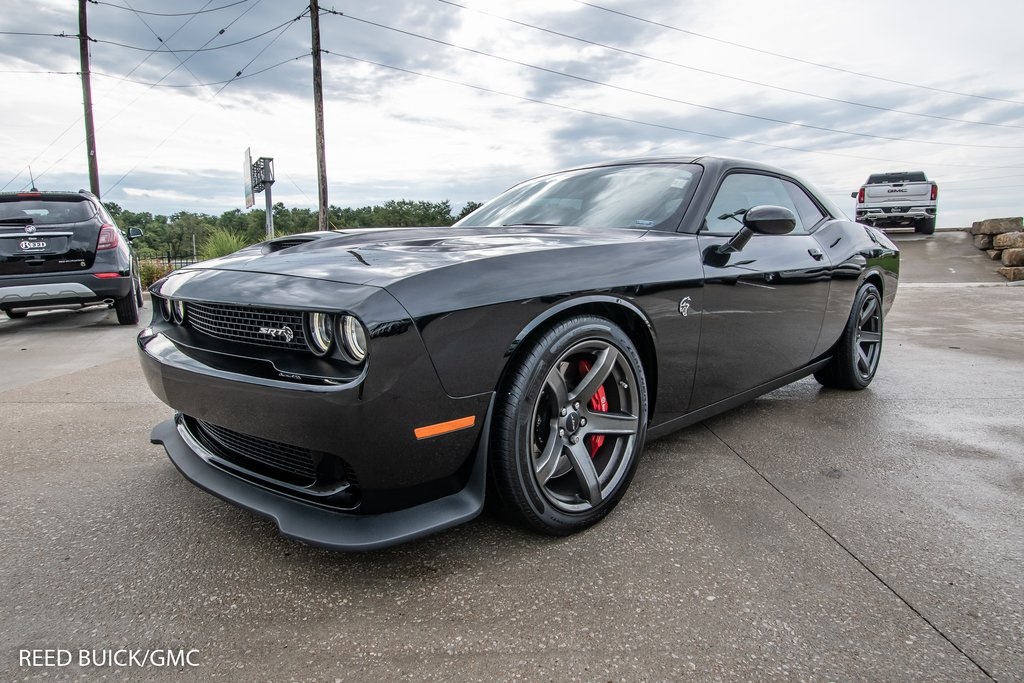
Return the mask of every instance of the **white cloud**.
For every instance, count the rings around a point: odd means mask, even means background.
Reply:
[[[940,225],[961,225],[992,215],[1021,214],[1023,129],[949,122],[830,102],[616,53],[436,2],[391,1],[337,7],[372,21],[542,67],[687,102],[883,136],[994,146],[990,149],[939,146],[861,138],[757,121],[580,82],[335,16],[322,18],[325,49],[476,86],[624,118],[817,152],[799,152],[695,135],[581,114],[330,55],[324,55],[327,157],[331,202],[362,206],[391,198],[483,200],[518,180],[576,162],[646,153],[707,152],[753,158],[791,169],[826,190],[840,205],[849,208],[849,194],[871,171],[922,168],[940,183]],[[315,205],[316,187],[308,57],[220,89],[151,88],[97,77],[94,82],[100,166],[105,197],[134,210],[162,212],[191,209],[214,213],[242,206],[241,159],[244,148],[276,159],[275,199],[298,207]],[[609,7],[758,49],[910,83],[1024,101],[1024,48],[1016,36],[1024,8],[1004,3],[997,14],[953,1],[906,0],[899,7],[806,2],[630,3],[604,0]],[[673,62],[800,91],[919,113],[1024,126],[1024,105],[940,93],[825,69],[646,24],[568,0],[540,0],[524,3],[471,2],[474,8]],[[0,47],[0,87],[6,95],[4,127],[0,127],[0,184],[16,190],[28,183],[29,163],[43,185],[86,186],[80,84],[74,75],[7,73],[22,70],[75,70],[77,40],[10,36]],[[0,31],[76,32],[77,2],[44,0],[0,18]],[[157,45],[152,34],[132,13],[89,4],[92,36],[133,45]],[[201,46],[240,13],[241,7],[198,17],[169,39],[184,18],[147,19],[171,47]],[[187,65],[202,81],[228,79],[275,36],[271,34],[252,43],[192,56]],[[259,33],[300,13],[302,2],[261,3],[210,44],[214,46]],[[245,74],[308,51],[308,23],[303,19],[280,36]],[[113,74],[125,74],[147,55],[98,42],[91,46],[94,62]],[[158,54],[131,77],[154,81],[178,63],[168,54]],[[135,8],[168,12],[166,2],[136,0]],[[192,77],[181,67],[166,82],[185,83]],[[989,176],[999,188],[981,193]],[[869,21],[883,9],[886,21]]]

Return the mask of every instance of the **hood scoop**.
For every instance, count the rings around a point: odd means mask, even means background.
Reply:
[[[261,250],[261,254],[266,255],[312,242],[322,238],[331,233],[322,233],[320,234],[287,236],[264,243]]]

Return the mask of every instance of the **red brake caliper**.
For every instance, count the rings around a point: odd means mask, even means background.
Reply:
[[[589,402],[589,407],[592,412],[609,412],[609,406],[606,393],[604,386],[600,386],[595,393]],[[599,434],[589,435],[587,445],[591,458],[594,458],[605,441],[606,436]],[[581,377],[586,375],[592,369],[592,364],[586,360],[579,360],[578,367]]]

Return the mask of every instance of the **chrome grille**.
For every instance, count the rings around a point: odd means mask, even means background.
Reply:
[[[312,482],[317,479],[317,467],[311,450],[241,433],[200,420],[195,421],[204,436],[218,446],[222,456],[234,462],[237,455]],[[235,463],[244,466],[243,462]]]
[[[305,338],[302,312],[247,307],[222,304],[211,304],[192,302],[186,302],[187,319],[194,329],[221,339],[244,342],[263,346],[308,351]],[[284,337],[259,332],[261,328],[278,329],[290,328],[292,335],[290,341]]]

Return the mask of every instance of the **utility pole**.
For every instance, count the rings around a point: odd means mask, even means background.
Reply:
[[[318,183],[319,213],[318,229],[324,231],[328,230],[328,195],[325,154],[325,140],[323,110],[319,9],[318,0],[310,0],[311,38],[311,45],[313,64],[313,85]]]
[[[86,6],[87,0],[79,0],[79,32],[81,73],[86,134],[86,142],[88,161],[90,185],[90,191],[99,198],[100,195],[99,174],[96,150],[91,89],[91,83]]]

